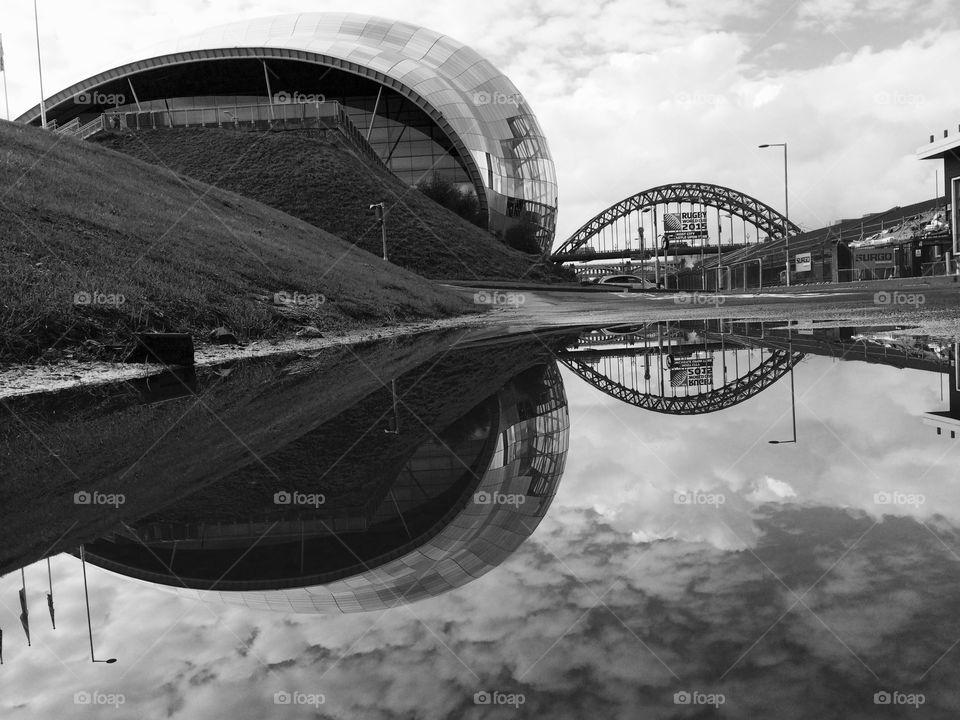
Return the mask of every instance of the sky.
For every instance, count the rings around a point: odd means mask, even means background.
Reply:
[[[743,404],[708,416],[666,417],[622,404],[563,370],[572,431],[567,466],[554,503],[532,537],[500,566],[473,583],[443,595],[386,611],[339,616],[291,615],[200,603],[88,565],[93,629],[98,657],[118,656],[117,665],[90,664],[79,561],[62,555],[53,559],[58,629],[51,631],[43,601],[47,577],[43,563],[27,568],[34,646],[26,648],[17,620],[18,572],[0,580],[0,623],[4,630],[3,718],[53,717],[70,707],[70,717],[419,718],[616,717],[673,716],[675,693],[723,694],[727,716],[809,718],[815,710],[825,717],[875,718],[874,692],[924,695],[923,717],[942,717],[960,702],[955,677],[960,668],[960,622],[954,610],[960,598],[960,507],[955,470],[957,445],[921,423],[922,413],[945,409],[938,374],[808,356],[796,367],[797,445],[770,446],[765,441],[789,432],[789,391],[785,378]],[[525,696],[521,707],[474,705],[473,695],[483,691]],[[674,494],[692,489],[725,496],[720,506],[677,504]],[[123,696],[123,705],[72,705],[74,693]],[[877,492],[923,495],[922,504],[877,505]],[[284,691],[323,703],[277,706],[273,695]]]
[[[805,229],[933,197],[939,162],[917,161],[915,153],[930,137],[960,124],[954,69],[960,59],[960,20],[950,0],[718,0],[708,5],[690,0],[609,0],[600,4],[565,0],[523,3],[492,0],[483,3],[365,0],[343,3],[276,0],[180,0],[98,1],[95,7],[67,0],[38,0],[45,89],[47,95],[144,52],[151,44],[210,26],[248,18],[303,11],[352,11],[419,23],[472,46],[512,79],[541,121],[557,167],[559,186],[558,238],[565,238],[602,209],[647,188],[670,182],[708,182],[730,187],[783,209],[783,162],[779,149],[758,150],[759,143],[789,143],[790,217]],[[13,118],[38,103],[39,92],[32,5],[28,0],[3,0],[0,11],[11,112]]]

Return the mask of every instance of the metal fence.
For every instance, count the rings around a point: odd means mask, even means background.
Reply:
[[[345,114],[339,102],[287,103],[267,105],[243,105],[188,108],[177,108],[143,111],[110,111],[105,114],[107,128],[136,130],[157,129],[180,127],[202,127],[269,130],[274,129],[288,129],[331,128],[337,125]]]
[[[339,102],[316,101],[312,102],[278,103],[270,105],[245,105],[136,111],[111,111],[103,114],[100,120],[103,129],[126,130],[144,130],[178,128],[215,128],[257,131],[308,130],[330,131],[339,134],[365,159],[387,170],[387,165],[368,142]]]

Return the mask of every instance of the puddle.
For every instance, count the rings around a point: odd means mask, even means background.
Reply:
[[[308,356],[250,358],[187,373],[9,399],[0,408],[0,624],[8,688],[35,712],[77,701],[56,695],[65,668],[141,717],[174,710],[195,717],[252,712],[258,716],[321,713],[329,717],[482,717],[487,703],[520,717],[581,716],[602,707],[618,718],[642,705],[650,716],[808,717],[832,706],[843,717],[871,717],[874,704],[903,704],[940,717],[954,706],[960,635],[960,509],[955,468],[960,416],[958,345],[896,327],[837,327],[715,320],[645,323],[498,337],[435,336],[322,350]],[[52,591],[56,629],[45,596]],[[20,591],[28,612],[21,628]]]

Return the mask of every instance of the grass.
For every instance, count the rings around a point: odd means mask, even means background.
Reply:
[[[424,279],[308,223],[253,200],[90,143],[25,126],[0,121],[0,349],[0,362],[20,362],[53,355],[65,348],[97,348],[99,343],[126,342],[134,331],[190,332],[197,337],[218,326],[226,326],[243,339],[279,336],[307,324],[329,331],[458,314],[474,307]],[[301,304],[276,304],[276,293],[301,293]],[[77,293],[102,294],[103,303],[77,303]]]
[[[359,159],[338,135],[331,133],[328,140],[301,132],[260,133],[210,128],[184,128],[135,132],[106,132],[91,140],[186,175],[260,201],[332,233],[375,254],[381,254],[381,234],[367,208],[373,203],[384,201],[388,209],[387,228],[390,260],[425,277],[462,280],[503,279],[549,280],[558,278],[552,265],[508,247],[502,241],[432,201],[416,189],[409,188],[390,173]]]

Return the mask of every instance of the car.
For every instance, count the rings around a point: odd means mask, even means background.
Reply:
[[[597,283],[600,285],[609,285],[618,288],[637,290],[657,290],[657,285],[653,282],[634,275],[625,274],[602,276]]]

